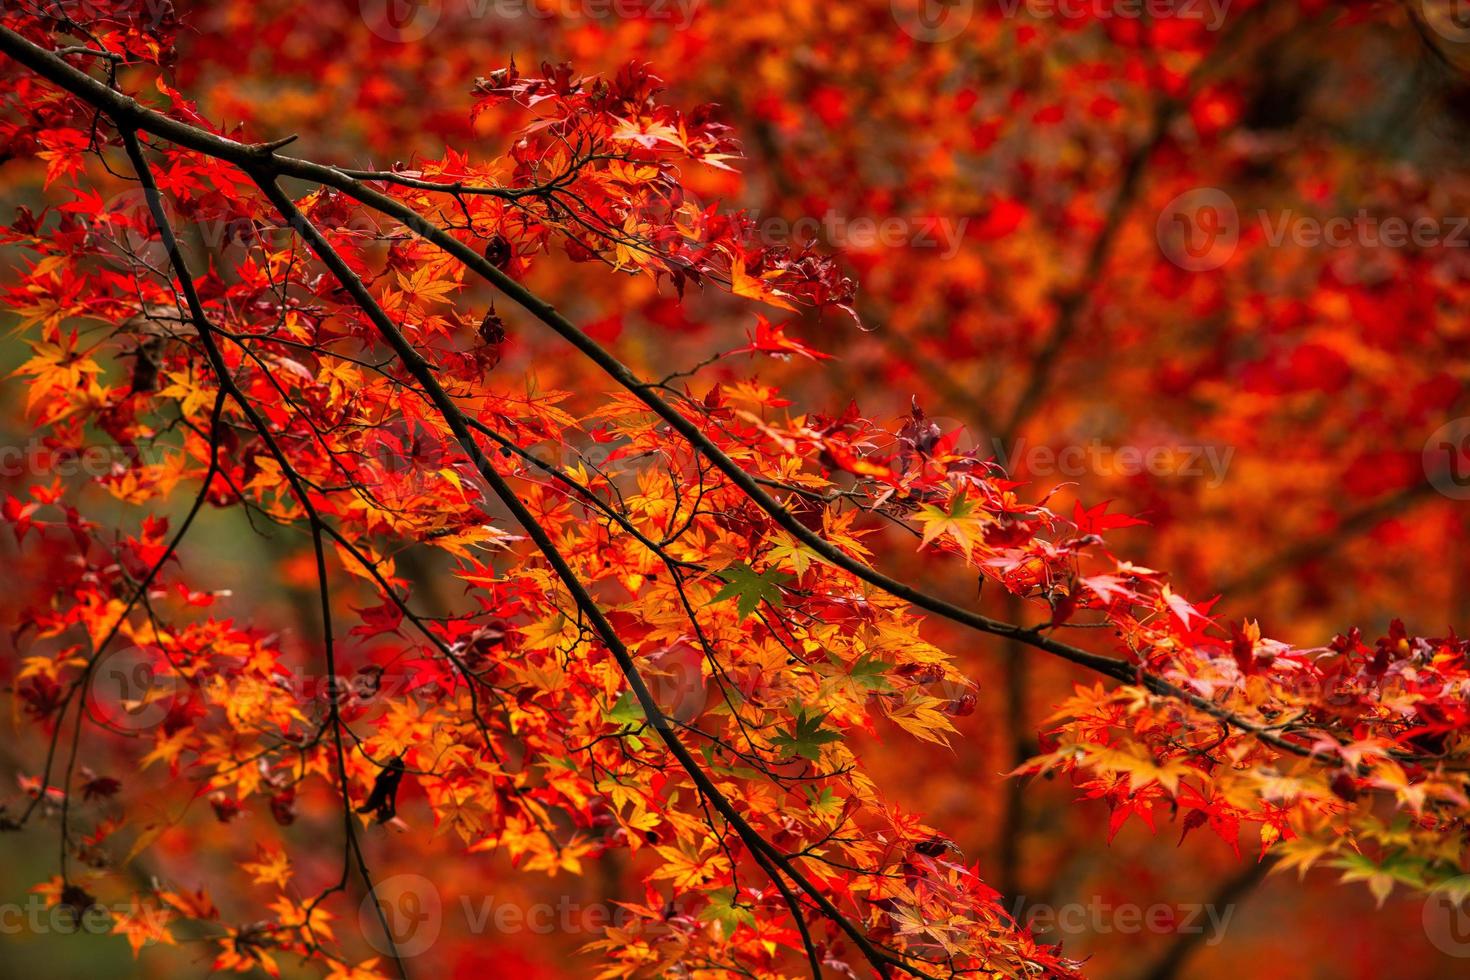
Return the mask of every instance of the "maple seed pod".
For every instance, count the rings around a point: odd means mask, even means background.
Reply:
[[[506,340],[506,333],[503,322],[496,312],[492,309],[485,314],[478,329],[478,334],[483,343],[488,346],[498,346]]]
[[[97,904],[96,899],[84,889],[74,884],[67,884],[60,892],[58,905],[63,910],[68,913],[74,922],[80,922],[82,916]]]
[[[498,268],[503,268],[512,258],[512,250],[509,242],[502,236],[497,234],[490,239],[485,248],[484,256],[487,261]]]
[[[228,823],[239,815],[241,811],[239,802],[221,792],[216,792],[209,797],[209,802],[217,820],[221,823]]]
[[[965,693],[958,698],[949,702],[942,710],[949,715],[957,717],[967,716],[973,714],[977,705],[977,697],[971,693]]]
[[[288,789],[272,796],[270,800],[270,809],[273,817],[280,826],[289,826],[296,820],[295,803],[295,790]]]

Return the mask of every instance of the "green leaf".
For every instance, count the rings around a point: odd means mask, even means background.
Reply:
[[[724,937],[728,939],[742,923],[754,926],[755,918],[752,908],[735,905],[736,892],[733,887],[714,890],[708,893],[710,903],[698,913],[698,918],[702,921],[719,923]]]
[[[645,717],[641,706],[630,691],[625,691],[611,709],[606,712],[605,716],[608,720],[629,726],[640,726],[644,721]]]
[[[841,812],[843,801],[836,796],[832,788],[828,787],[823,788],[819,794],[810,786],[806,786],[806,793],[809,805],[814,812],[822,816],[834,816]]]
[[[1329,866],[1345,869],[1339,882],[1364,881],[1381,907],[1397,881],[1419,890],[1427,886],[1424,874],[1425,865],[1422,859],[1396,852],[1385,855],[1381,864],[1366,855],[1349,853],[1328,862]]]
[[[814,761],[819,760],[822,745],[841,740],[842,736],[838,732],[822,729],[821,725],[827,714],[808,717],[804,709],[797,712],[793,733],[781,733],[773,738],[773,744],[787,749],[791,754]]]
[[[865,653],[859,660],[852,664],[849,670],[849,676],[857,684],[870,691],[880,691],[889,689],[889,682],[885,675],[889,665],[870,654]]]
[[[763,573],[756,573],[749,565],[737,563],[722,570],[719,574],[726,584],[710,601],[710,605],[736,597],[739,616],[743,620],[756,610],[764,600],[774,608],[781,608],[783,601],[780,585],[793,577],[772,567]]]

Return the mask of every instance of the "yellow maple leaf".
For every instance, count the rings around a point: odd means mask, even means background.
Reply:
[[[450,295],[458,288],[458,283],[451,280],[435,279],[436,269],[431,263],[417,266],[409,277],[397,272],[397,279],[404,295],[421,304],[449,301]]]
[[[651,877],[655,879],[670,879],[676,889],[694,889],[702,886],[717,876],[730,870],[729,860],[716,849],[702,854],[686,842],[680,842],[678,847],[656,846],[655,850],[667,863],[653,871]]]
[[[309,941],[333,941],[335,937],[329,924],[333,916],[321,905],[308,909],[308,906],[298,905],[285,895],[280,895],[277,900],[267,906],[275,913],[282,926],[300,929]]]
[[[255,861],[241,863],[241,868],[252,875],[253,882],[259,884],[274,884],[284,889],[292,874],[289,859],[282,848],[276,845],[257,845],[257,856]]]
[[[178,400],[180,404],[180,411],[185,417],[194,418],[207,407],[211,406],[216,396],[215,391],[202,385],[200,381],[194,377],[192,371],[168,371],[163,374],[172,382],[157,392],[159,396]]]
[[[127,910],[116,914],[112,933],[124,935],[127,939],[135,959],[144,946],[159,943],[167,945],[178,945],[166,926],[172,916],[169,910],[161,906],[142,903],[136,898]]]
[[[164,761],[173,766],[178,760],[179,756],[192,734],[188,727],[180,729],[171,735],[163,735],[156,741],[153,749],[140,760],[140,769],[147,769],[154,761]]]
[[[796,311],[797,307],[792,303],[787,295],[764,281],[747,273],[744,258],[738,257],[732,262],[731,275],[731,290],[735,295],[758,300],[787,310]]]
[[[101,367],[89,357],[76,351],[77,338],[75,334],[65,335],[58,344],[42,341],[30,343],[34,355],[12,373],[33,375],[25,411],[31,413],[36,403],[54,390],[69,392],[85,389],[90,378],[101,373]]]

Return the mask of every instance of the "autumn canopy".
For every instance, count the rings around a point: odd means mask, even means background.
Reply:
[[[1470,652],[1465,627],[1470,382],[1470,30],[1434,2],[716,2],[15,0],[0,15],[0,359],[1,678],[9,707],[0,760],[0,931],[30,975],[821,978],[1448,976],[1470,956]]]

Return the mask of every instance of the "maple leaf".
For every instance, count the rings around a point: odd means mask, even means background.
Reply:
[[[155,742],[153,749],[140,759],[140,768],[146,768],[154,762],[159,761],[167,762],[171,767],[177,767],[181,753],[190,745],[191,734],[187,728],[182,728],[172,733],[160,735]]]
[[[729,887],[706,892],[709,902],[698,914],[699,921],[718,923],[725,938],[732,937],[737,929],[743,925],[754,926],[756,921],[754,910],[750,906],[737,904],[737,888]]]
[[[730,862],[719,849],[700,850],[694,842],[680,841],[677,847],[656,846],[655,850],[666,862],[652,873],[655,880],[669,880],[674,888],[681,891],[698,889],[730,871]]]
[[[1162,589],[1161,594],[1164,601],[1169,609],[1177,618],[1186,631],[1193,629],[1196,624],[1210,622],[1207,615],[1209,607],[1213,605],[1215,600],[1202,604],[1192,604],[1165,585]]]
[[[1107,574],[1080,577],[1079,581],[1091,591],[1107,606],[1115,602],[1136,602],[1141,600],[1142,596],[1127,579],[1117,575]]]
[[[439,271],[433,265],[425,264],[414,269],[409,275],[397,273],[397,281],[403,295],[420,304],[447,302],[453,293],[459,288],[459,284],[451,280],[438,278]]]
[[[640,703],[635,697],[631,691],[624,691],[614,705],[605,714],[606,719],[628,726],[636,726],[642,723],[645,717]]]
[[[177,941],[167,927],[171,916],[169,910],[158,905],[142,901],[136,895],[128,908],[117,913],[112,932],[125,936],[136,959],[143,947],[159,943],[167,945],[177,945]]]
[[[926,547],[941,536],[946,535],[958,544],[965,556],[969,558],[976,538],[983,526],[993,520],[992,516],[981,509],[978,504],[961,491],[952,495],[946,508],[924,503],[915,518],[924,528],[919,548]]]
[[[1099,534],[1112,529],[1146,525],[1147,522],[1127,515],[1106,513],[1112,500],[1106,500],[1089,509],[1084,509],[1080,501],[1074,502],[1073,522],[1083,534]]]
[[[187,417],[196,417],[215,400],[216,395],[191,369],[181,371],[170,371],[163,373],[171,382],[157,392],[159,396],[176,399],[180,404],[180,411]]]
[[[730,274],[731,290],[735,295],[758,300],[774,306],[793,311],[797,309],[787,294],[759,278],[749,275],[746,270],[746,264],[743,257],[737,257],[733,260]]]
[[[1344,870],[1340,880],[1344,882],[1361,881],[1365,883],[1381,909],[1397,882],[1418,889],[1425,888],[1424,864],[1407,855],[1398,854],[1390,855],[1381,864],[1366,855],[1357,853],[1348,853],[1327,861],[1329,865]]]
[[[865,653],[847,667],[847,676],[854,683],[867,691],[881,691],[889,689],[891,685],[886,675],[889,668],[888,664],[869,653]],[[830,651],[828,655],[834,663],[842,664]]]
[[[77,350],[78,337],[74,332],[63,336],[58,342],[37,341],[30,344],[34,355],[15,369],[14,374],[27,374],[33,376],[26,404],[26,414],[32,413],[37,403],[54,391],[73,392],[85,389],[89,380],[101,374],[103,369],[95,360]]]
[[[252,880],[258,884],[273,884],[282,889],[286,887],[292,874],[290,860],[282,849],[277,846],[258,844],[256,850],[256,860],[249,862],[242,862],[240,867],[252,876]]]
[[[791,575],[769,567],[765,572],[757,573],[748,565],[738,562],[723,569],[718,573],[727,583],[710,600],[711,605],[733,598],[737,600],[737,610],[740,618],[744,619],[757,610],[763,601],[778,609],[783,605],[782,583],[791,579]]]
[[[731,354],[746,353],[764,353],[779,356],[788,356],[795,354],[814,360],[831,360],[832,356],[810,347],[797,340],[786,336],[783,325],[772,324],[763,316],[758,316],[754,335],[747,334],[751,342],[744,347],[730,351]]]
[[[282,926],[300,931],[305,941],[331,941],[334,937],[330,924],[333,915],[326,909],[313,903],[299,904],[283,893],[267,907],[276,913],[277,919]]]
[[[825,560],[808,546],[801,543],[789,535],[780,534],[773,542],[767,556],[773,564],[783,562],[789,566],[796,578],[803,577],[814,562],[821,562]]]
[[[42,133],[41,140],[45,148],[37,153],[38,158],[48,162],[44,185],[48,187],[57,180],[67,176],[79,174],[83,171],[85,160],[84,152],[89,144],[83,133],[70,129],[59,129]]]
[[[345,962],[334,962],[330,964],[330,970],[325,976],[325,980],[385,980],[390,975],[381,968],[382,960],[378,957],[373,957],[356,964],[349,964]]]
[[[906,692],[902,703],[885,706],[885,712],[890,719],[912,735],[923,740],[943,745],[948,744],[946,734],[956,730],[943,709],[945,701],[913,690]]]
[[[839,732],[822,728],[822,723],[828,715],[824,714],[808,715],[805,709],[799,709],[794,717],[792,729],[788,732],[782,732],[775,735],[772,740],[773,744],[786,750],[789,754],[815,761],[820,759],[822,746],[840,741],[843,737]]]

